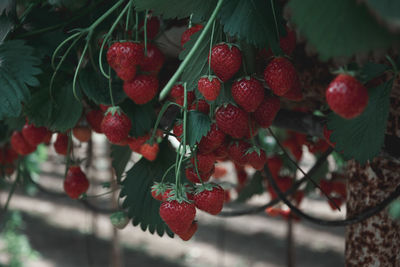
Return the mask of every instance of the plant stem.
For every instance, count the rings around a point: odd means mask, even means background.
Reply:
[[[148,17],[147,19],[148,14],[148,10],[145,11],[144,27],[144,46],[145,44],[144,51],[144,55],[146,58],[147,54],[147,23]]]
[[[210,41],[209,53],[208,64],[208,74],[210,77],[211,71],[211,62],[212,52],[213,40],[215,29],[215,25],[216,21],[214,20],[212,28],[211,36]]]
[[[164,99],[167,96],[171,89],[173,85],[177,80],[194,55],[195,55],[201,44],[212,25],[224,1],[225,0],[218,0],[218,2],[210,18],[205,27],[202,31],[199,37],[196,42],[179,67],[172,77],[162,90],[159,97],[160,101]]]
[[[110,65],[108,69],[109,73],[109,77],[111,78],[108,79],[109,91],[110,98],[112,106],[113,108],[115,105],[114,100],[112,92],[112,86],[111,73],[111,69]]]

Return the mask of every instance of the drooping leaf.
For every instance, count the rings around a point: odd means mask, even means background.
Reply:
[[[207,62],[209,52],[211,35],[211,31],[209,31],[203,41],[200,43],[197,51],[189,63],[184,70],[182,75],[181,80],[187,83],[187,87],[189,91],[197,88],[197,83],[200,77],[208,73],[208,60]],[[184,46],[184,50],[180,53],[179,58],[184,61],[184,59],[193,47],[197,40],[201,32],[199,31],[192,35],[190,39]],[[216,26],[215,29],[213,44],[215,44],[217,39],[214,37],[220,35],[220,27]]]
[[[378,49],[386,49],[399,42],[399,37],[391,34],[386,28],[378,24],[364,5],[357,4],[357,1],[339,0],[328,0],[324,1],[314,0],[291,0],[288,5],[292,15],[291,19],[297,26],[300,31],[317,50],[322,60],[327,60],[333,57],[350,57],[357,53],[364,53]]]
[[[275,9],[277,8],[276,1],[272,2],[276,5],[274,10],[271,4],[271,1],[257,0],[250,0],[246,1],[238,0],[230,0],[225,2],[220,14],[221,24],[224,25],[224,32],[225,32],[232,36],[236,36],[240,39],[261,48],[271,46],[272,51],[276,52],[280,52],[278,40],[277,25],[279,29],[283,24],[281,18],[277,13]],[[275,23],[274,16],[274,11],[277,19],[277,23]]]
[[[373,79],[374,78],[378,77],[382,74],[389,69],[390,69],[387,65],[383,64],[379,64],[370,62],[367,62],[362,68],[358,77],[359,79],[362,83],[365,83]]]
[[[193,146],[198,142],[200,141],[202,137],[206,135],[210,129],[211,125],[211,121],[209,117],[203,113],[198,111],[189,111],[188,113],[187,128],[187,143],[189,146]]]
[[[134,226],[140,225],[143,231],[149,230],[152,235],[155,231],[161,237],[165,232],[171,237],[174,235],[163,221],[159,215],[160,202],[152,198],[151,193],[151,187],[155,181],[159,183],[165,171],[174,163],[175,157],[175,153],[169,146],[168,141],[164,141],[160,146],[159,154],[154,162],[151,162],[143,158],[139,161],[127,172],[127,176],[122,182],[122,188],[120,198],[124,198],[123,203],[123,208],[128,209],[128,215],[131,219]],[[172,182],[173,175],[167,175],[166,181]]]
[[[206,18],[213,10],[216,5],[217,1],[215,0],[204,0],[200,1],[196,0],[171,0],[167,1],[161,0],[134,0],[134,5],[138,11],[152,10],[153,14],[158,15],[163,15],[164,18],[183,18],[188,17],[192,14],[199,18]]]
[[[264,192],[263,179],[262,175],[258,170],[257,173],[256,171],[251,179],[240,192],[236,201],[240,202],[244,202],[251,198],[252,196],[261,194]]]
[[[2,13],[1,9],[0,12],[0,44],[4,41],[9,32],[11,31],[13,27],[13,23],[11,19],[11,18],[8,17],[5,12]]]
[[[131,100],[125,100],[120,106],[127,115],[131,119],[132,123],[131,135],[135,137],[142,136],[150,132],[149,131],[153,128],[155,124],[156,116],[154,108],[151,102],[144,105],[138,105],[134,104]]]
[[[381,150],[384,141],[385,133],[389,111],[390,101],[389,97],[392,84],[392,80],[385,83],[375,88],[369,89],[369,102],[363,113],[359,116],[350,120],[345,119],[333,113],[328,116],[328,129],[333,130],[331,137],[333,143],[336,143],[335,150],[342,153],[345,159],[351,159],[353,158],[362,164],[376,156]]]
[[[112,164],[113,168],[114,168],[118,183],[120,183],[122,175],[123,174],[128,163],[131,157],[132,151],[129,147],[130,146],[122,146],[112,145],[111,148],[111,152]]]
[[[398,27],[399,25],[400,27],[400,2],[396,0],[365,0],[366,4],[371,8],[374,13],[376,13],[382,18],[388,22],[393,24]]]

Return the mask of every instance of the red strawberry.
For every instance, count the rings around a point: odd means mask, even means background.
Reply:
[[[298,84],[293,86],[289,91],[284,94],[283,97],[292,101],[299,101],[303,100],[303,93],[302,93],[300,81],[299,82]]]
[[[77,126],[73,128],[72,132],[74,137],[80,141],[81,142],[88,142],[91,138],[91,134],[92,132],[90,128],[86,126]]]
[[[171,89],[170,94],[171,100],[182,106],[183,106],[184,102],[184,88],[182,84],[175,84]],[[187,101],[189,107],[195,99],[195,95],[193,91],[188,91],[187,94]]]
[[[214,150],[220,146],[224,143],[226,137],[225,133],[218,129],[216,124],[214,122],[206,136],[203,136],[199,143],[198,148],[199,148],[199,152],[204,154],[212,152]]]
[[[193,34],[203,29],[203,25],[199,24],[198,24],[189,28],[184,31],[181,37],[181,47],[183,48],[185,43],[188,42]]]
[[[267,158],[267,162],[269,169],[271,173],[274,178],[278,177],[280,171],[283,165],[283,161],[282,160],[279,156],[275,155]]]
[[[119,107],[111,107],[107,112],[103,120],[102,119],[101,127],[102,131],[106,136],[109,141],[114,144],[118,144],[128,138],[128,135],[132,125],[131,121],[128,116],[121,111]]]
[[[181,138],[183,134],[183,124],[181,123],[176,123],[173,128],[173,133],[176,137],[178,141],[181,141]]]
[[[250,139],[258,134],[259,126],[255,120],[253,116],[250,116],[248,121],[249,129],[248,133],[246,133],[245,137],[246,139]]]
[[[220,213],[223,207],[225,195],[224,190],[219,185],[213,184],[206,184],[198,187],[194,196],[194,201],[197,208],[213,215]]]
[[[267,161],[266,154],[264,150],[259,150],[260,153],[257,153],[257,151],[253,151],[249,153],[246,155],[248,163],[255,169],[258,170],[263,170],[264,166],[265,165]]]
[[[173,232],[179,235],[183,235],[188,231],[195,217],[196,213],[195,205],[184,201],[179,203],[176,199],[171,201],[166,201],[161,204],[159,211],[160,216],[168,226],[171,230]]]
[[[165,57],[163,53],[158,49],[158,47],[148,42],[147,47],[147,53],[139,64],[140,67],[142,71],[151,73],[156,74],[159,72],[163,65],[165,61]]]
[[[291,153],[295,158],[299,162],[301,158],[303,153],[302,148],[302,144],[299,144],[295,138],[293,137],[290,138],[285,140],[282,144],[284,146],[289,149]]]
[[[220,145],[220,146],[215,149],[214,150],[213,152],[216,157],[217,160],[221,160],[222,161],[227,159],[228,155],[227,147],[228,147],[229,142],[225,141]]]
[[[167,187],[165,184],[161,183],[155,183],[151,188],[151,194],[154,199],[161,201],[165,201],[167,200],[172,189]]]
[[[128,139],[128,144],[131,150],[135,152],[140,153],[140,149],[143,144],[150,138],[150,134],[146,134],[146,135],[139,137],[136,138],[132,137]]]
[[[233,83],[231,90],[233,98],[237,104],[247,112],[254,112],[264,99],[264,90],[263,86],[259,81],[252,77],[246,77],[238,80]]]
[[[321,179],[320,182],[319,187],[320,185],[321,191],[325,194],[330,195],[333,191],[333,186],[331,181],[323,179]]]
[[[251,146],[250,145],[250,144],[242,140],[240,140],[236,142],[232,142],[228,147],[228,154],[231,159],[237,164],[240,165],[244,165],[248,163],[248,158],[246,154],[246,153]]]
[[[185,170],[185,174],[187,179],[193,183],[197,183],[206,182],[210,179],[211,176],[214,172],[215,168],[213,165],[213,168],[208,173],[204,173],[199,171],[199,173],[201,180],[199,178],[194,168],[195,167],[187,167]]]
[[[282,176],[284,177],[278,177],[276,180],[276,182],[280,191],[284,192],[288,191],[291,187],[293,182],[291,178],[287,176]],[[273,186],[268,186],[268,189],[271,196],[271,199],[273,199],[277,198],[277,194],[273,188],[271,187]]]
[[[224,82],[232,78],[235,73],[239,70],[242,63],[242,57],[241,52],[236,46],[229,44],[221,43],[213,46],[211,53],[211,68],[216,75]],[[209,59],[210,61],[210,54]]]
[[[190,105],[189,110],[196,110],[205,114],[208,115],[210,108],[209,104],[205,101],[206,100],[201,99],[196,102],[197,103],[192,103],[192,105]]]
[[[326,97],[328,104],[333,111],[344,118],[349,119],[355,118],[361,114],[367,106],[369,97],[366,87],[353,77],[349,75],[345,74],[340,74],[331,82],[326,91]]]
[[[21,132],[14,131],[11,137],[11,143],[12,149],[18,153],[20,155],[27,155],[35,151],[36,150],[36,146],[31,146],[24,138]]]
[[[238,184],[237,191],[240,192],[240,191],[244,186],[247,183],[248,179],[248,175],[244,168],[238,169],[240,168],[236,168],[236,173]]]
[[[131,42],[116,42],[110,46],[107,52],[107,60],[109,64],[114,70],[117,74],[122,80],[127,81],[131,80],[135,77],[136,73],[136,66],[143,60],[144,54],[144,49],[142,44]]]
[[[197,230],[198,229],[198,225],[197,222],[193,221],[191,225],[188,230],[184,233],[179,235],[179,236],[183,241],[187,241],[190,240]]]
[[[125,82],[123,86],[124,91],[130,99],[134,102],[139,105],[145,104],[152,100],[156,95],[158,91],[158,80],[155,76],[147,75],[138,75],[135,79]]]
[[[46,143],[44,144],[49,145],[53,134],[53,132],[49,131],[48,131],[43,141],[43,143]]]
[[[95,109],[97,110],[92,110],[87,113],[86,115],[86,119],[89,124],[94,131],[98,133],[102,133],[101,127],[101,123],[104,117],[103,111]]]
[[[214,174],[212,176],[216,179],[218,179],[226,175],[228,172],[226,168],[221,166],[215,166]]]
[[[217,77],[215,76],[208,76],[204,77],[201,77],[198,82],[198,89],[199,91],[204,97],[207,101],[212,101],[216,100],[220,92],[221,87],[221,83]]]
[[[280,39],[280,46],[283,52],[287,55],[291,55],[293,52],[296,46],[296,33],[292,30],[286,27],[286,36],[281,36]],[[274,56],[270,48],[268,51],[265,48],[261,53],[264,58],[266,59],[272,56]]]
[[[341,197],[332,197],[331,199],[333,200],[335,204],[339,207],[343,204],[343,198]],[[337,207],[333,204],[331,200],[328,200],[328,203],[332,210],[337,210]]]
[[[197,160],[197,167],[199,172],[206,173],[210,172],[213,168],[216,160],[215,155],[211,153],[207,154],[202,154],[198,153],[196,156]],[[195,165],[195,157],[193,157],[192,156],[191,161],[194,167]]]
[[[140,155],[141,153],[143,157],[150,161],[154,161],[157,157],[159,151],[159,147],[158,143],[148,144],[150,143],[146,143],[142,145],[140,149]]]
[[[25,140],[32,146],[34,146],[34,147],[43,142],[48,132],[48,130],[44,127],[36,127],[35,125],[26,123],[22,129],[22,134]]]
[[[69,139],[67,135],[62,133],[58,133],[57,136],[56,140],[53,145],[56,152],[61,155],[67,155],[68,149],[68,145]]]
[[[84,174],[79,166],[71,166],[68,170],[66,177],[64,181],[64,190],[69,197],[73,199],[75,199],[79,198],[79,196],[87,191],[89,187],[89,182],[85,174]]]
[[[254,118],[260,127],[266,128],[270,127],[276,115],[280,108],[280,102],[279,98],[271,96],[265,96],[263,102],[259,105],[257,109],[254,113]]]
[[[220,129],[225,133],[233,137],[239,139],[245,136],[249,132],[248,119],[248,114],[240,108],[236,107],[229,103],[226,107],[221,106],[218,109],[215,116],[217,125],[219,129]]]
[[[104,112],[106,112],[108,108],[112,107],[108,105],[99,104],[100,109]]]
[[[264,79],[266,83],[276,95],[281,96],[288,92],[291,89],[300,84],[298,74],[292,63],[287,59],[283,57],[276,57],[268,64],[264,71]]]
[[[158,17],[152,16],[147,19],[146,31],[146,35],[149,40],[150,40],[154,39],[157,35],[159,31],[160,27],[160,19],[159,21]],[[139,29],[144,32],[143,28],[142,30],[144,23],[144,21],[139,24]]]
[[[0,165],[4,165],[11,164],[16,160],[18,159],[18,154],[12,147],[7,144],[7,145],[1,148],[0,149]]]

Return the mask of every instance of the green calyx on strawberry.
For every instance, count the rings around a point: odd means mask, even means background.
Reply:
[[[266,165],[267,159],[265,151],[257,147],[253,146],[246,152],[246,157],[248,162],[254,169],[259,170],[263,170],[265,163]]]
[[[130,219],[129,218],[126,214],[126,213],[122,211],[118,211],[110,215],[110,219],[113,226],[118,229],[124,229],[127,225],[128,224]]]
[[[151,194],[154,199],[161,201],[166,201],[168,198],[171,191],[172,190],[170,185],[163,183],[159,183],[155,182],[151,188]]]
[[[217,185],[213,183],[207,183],[196,186],[196,190],[194,196],[194,202],[197,208],[213,215],[220,213],[223,207],[225,195],[224,191],[221,186]]]
[[[124,113],[122,111],[119,107],[110,107],[105,114],[101,124],[101,130],[106,136],[109,141],[114,144],[118,144],[121,143],[128,138],[128,135],[132,125],[131,121],[128,116]]]

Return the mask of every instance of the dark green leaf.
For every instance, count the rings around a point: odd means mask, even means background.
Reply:
[[[240,202],[244,202],[251,198],[252,196],[261,194],[264,192],[263,179],[262,175],[259,171],[255,172],[251,179],[240,192],[238,197],[236,201]]]
[[[276,16],[277,20],[278,20],[276,25],[273,14],[273,9],[271,5],[271,1],[259,0],[250,0],[246,1],[238,0],[230,0],[225,2],[220,14],[221,24],[223,24],[225,32],[232,36],[236,36],[240,39],[245,41],[258,47],[264,47],[271,46],[272,50],[279,53],[280,49],[277,37],[278,33],[276,32],[277,26],[279,27],[283,24],[280,16]]]
[[[0,43],[2,43],[5,39],[8,34],[12,29],[13,27],[13,23],[11,19],[6,14],[1,12],[1,9],[0,11]]]
[[[378,49],[386,49],[390,47],[399,40],[398,36],[392,35],[382,26],[377,23],[364,5],[359,5],[357,1],[339,0],[328,0],[324,1],[314,0],[293,0],[288,3],[292,16],[291,18],[300,31],[317,50],[322,60],[326,60],[333,57],[350,57],[357,53],[364,53]]]
[[[139,11],[152,10],[154,14],[159,15],[163,15],[164,18],[183,18],[188,17],[192,14],[198,18],[206,18],[212,12],[216,5],[217,0],[204,0],[200,1],[196,0],[171,0],[167,1],[163,0],[134,0],[135,7]]]
[[[112,165],[115,171],[118,183],[121,181],[122,174],[124,173],[126,167],[128,162],[131,157],[132,151],[129,147],[130,146],[122,146],[112,145],[111,150]]]
[[[315,182],[318,184],[319,184],[321,179],[325,179],[327,174],[329,171],[329,166],[328,161],[325,161],[314,174],[310,178]],[[315,185],[309,181],[307,181],[306,187],[304,190],[306,193],[311,191],[315,190]]]
[[[207,134],[210,129],[211,125],[211,121],[209,117],[203,113],[198,111],[189,111],[188,113],[187,128],[186,126],[187,136],[187,142],[189,146],[193,146],[198,142],[200,141],[203,136],[207,135]]]
[[[144,105],[138,105],[134,104],[131,100],[126,100],[120,105],[124,112],[128,115],[132,122],[132,126],[131,133],[132,136],[137,137],[142,136],[150,132],[150,130],[154,127],[156,116],[154,108],[152,103],[148,103]]]
[[[86,96],[97,104],[111,105],[111,101],[108,83],[108,80],[103,76],[95,71],[91,69],[86,69],[80,72],[78,81],[80,89],[84,92]],[[126,98],[126,94],[124,93],[121,80],[117,79],[113,79],[112,88],[112,92],[115,103],[119,103]]]
[[[370,62],[367,62],[362,68],[359,75],[359,80],[363,83],[365,83],[373,79],[374,78],[378,77],[384,73],[386,71],[390,69],[387,65],[383,64],[379,64]]]
[[[24,110],[30,122],[31,122],[37,126],[47,126],[49,122],[49,118],[50,118],[53,107],[52,103],[50,99],[50,94],[48,88],[42,88],[42,89],[33,94],[29,102],[24,106]]]
[[[200,77],[208,73],[208,62],[207,60],[209,52],[211,35],[211,30],[206,34],[206,38],[200,43],[197,51],[189,63],[184,70],[182,75],[181,80],[187,83],[188,90],[193,90],[197,87],[197,83]],[[180,53],[179,57],[182,61],[185,58],[196,42],[201,32],[199,31],[191,36],[190,40],[184,45],[184,50]],[[214,36],[218,36],[220,33],[220,27],[216,26]],[[214,37],[213,43],[214,45],[216,41]]]
[[[127,172],[127,177],[123,180],[120,197],[124,198],[122,207],[128,209],[128,215],[132,220],[133,225],[140,225],[144,232],[147,228],[152,234],[156,231],[161,236],[166,232],[170,237],[174,235],[162,220],[159,215],[160,202],[151,197],[151,187],[155,181],[159,183],[165,171],[174,163],[176,155],[169,145],[168,141],[164,141],[160,146],[158,157],[153,163],[143,158],[139,161]],[[167,176],[167,181],[171,182],[172,175]]]
[[[379,153],[383,145],[385,133],[389,111],[390,103],[389,97],[392,84],[392,80],[368,91],[369,92],[369,101],[368,105],[362,114],[354,119],[348,120],[341,117],[333,113],[328,116],[328,129],[334,130],[331,136],[332,142],[336,143],[335,150],[342,153],[345,159],[354,159],[363,164],[368,160],[370,160]]]
[[[384,18],[387,22],[395,24],[397,27],[400,26],[400,21],[399,23],[400,17],[400,1],[396,0],[366,0],[367,5],[372,9],[374,13],[377,13],[380,17]]]

